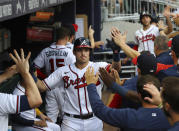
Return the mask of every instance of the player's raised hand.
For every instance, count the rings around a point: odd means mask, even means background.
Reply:
[[[148,97],[145,97],[144,100],[146,100],[155,105],[158,105],[162,102],[159,90],[152,84],[148,84],[144,85],[144,88],[143,89],[149,93],[151,93],[149,94],[153,97],[152,98]]]
[[[21,53],[20,57],[16,50],[14,50],[14,56],[11,52],[9,55],[13,60],[16,64],[16,66],[17,72],[18,72],[22,75],[26,73],[29,73],[29,62],[28,61],[30,57],[31,53],[29,52],[26,58],[24,58],[24,53],[23,49],[20,49]]]
[[[101,68],[99,69],[100,75],[101,80],[102,79],[106,86],[110,88],[112,86],[113,82],[115,82],[116,81],[113,75],[112,77],[106,70],[107,69]]]
[[[123,34],[116,28],[112,28],[111,32],[111,36],[114,41],[116,45],[121,46],[121,44],[125,44],[126,42],[127,32],[124,32]]]
[[[94,68],[92,67],[88,67],[86,72],[85,73],[85,77],[87,85],[92,84],[96,84],[98,80],[99,77],[98,72],[95,76],[94,72]]]
[[[121,81],[119,74],[117,71],[118,70],[112,69],[111,70],[111,74],[110,72],[111,76],[113,76],[114,79],[115,77],[115,82],[120,85],[123,85],[123,81]]]
[[[170,12],[170,6],[167,5],[164,9],[163,14],[165,17],[169,17],[171,13]]]

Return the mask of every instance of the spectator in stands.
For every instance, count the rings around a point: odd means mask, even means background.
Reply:
[[[160,86],[160,82],[154,77],[149,75],[143,76],[142,76],[138,79],[137,88],[138,94],[142,103],[143,107],[142,107],[137,110],[128,108],[129,109],[112,109],[105,106],[100,99],[100,98],[96,90],[96,85],[95,85],[98,80],[98,75],[94,76],[94,69],[90,67],[86,70],[85,76],[86,80],[88,87],[87,87],[89,98],[94,114],[105,122],[109,124],[120,128],[124,128],[124,130],[157,130],[155,131],[162,130],[166,130],[170,127],[168,121],[163,112],[163,111],[156,106],[144,100],[144,97],[148,96],[148,95],[143,89],[146,84],[153,84],[157,87],[159,88]],[[104,79],[110,82],[112,82],[108,79],[110,79],[109,75],[107,75]],[[106,70],[102,68],[103,71]]]
[[[17,113],[28,110],[32,108],[38,107],[42,102],[41,96],[33,79],[29,72],[29,65],[28,61],[30,57],[30,52],[26,58],[24,58],[24,53],[22,49],[21,50],[21,55],[19,56],[15,49],[14,52],[15,56],[14,57],[11,53],[10,56],[16,64],[16,71],[21,74],[22,78],[23,78],[25,87],[26,95],[18,96],[17,95],[5,94],[1,93],[0,96],[1,96],[1,100],[0,104],[1,110],[0,122],[1,128],[2,131],[7,131],[8,129],[8,114],[12,114]],[[1,82],[6,79],[10,77],[13,73],[14,75],[14,71],[11,70],[10,72],[6,72],[6,73],[0,76],[1,80]]]
[[[160,92],[153,86],[149,86],[149,85],[144,88],[144,90],[149,92],[152,97],[151,98],[147,97],[144,99],[147,100],[151,103],[158,105],[160,105],[161,108],[163,104],[163,109],[165,114],[167,117],[169,121],[172,126],[168,131],[178,131],[179,129],[179,104],[178,106],[179,100],[179,78],[175,77],[168,77],[164,79],[163,78],[162,85],[162,90],[160,95]],[[160,96],[161,94],[161,98]]]

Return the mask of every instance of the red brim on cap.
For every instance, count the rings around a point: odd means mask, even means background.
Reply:
[[[78,46],[73,47],[75,48],[92,48],[90,46],[86,45],[80,45]]]

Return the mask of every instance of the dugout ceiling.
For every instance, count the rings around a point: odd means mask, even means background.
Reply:
[[[38,11],[39,10],[43,9],[57,5],[65,3],[72,1],[74,0],[0,0],[0,21],[2,21],[10,19],[27,14]]]

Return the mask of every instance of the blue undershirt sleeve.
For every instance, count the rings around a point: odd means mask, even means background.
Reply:
[[[125,97],[127,93],[127,92],[130,90],[126,88],[119,85],[115,82],[114,81],[111,87],[112,89],[113,90],[120,95]]]
[[[15,125],[16,124],[23,126],[32,126],[34,124],[34,120],[29,120],[24,118],[19,115],[21,114],[14,114],[12,115],[11,116],[12,121]]]
[[[28,101],[27,96],[23,95],[21,96],[20,97],[20,112],[28,110],[32,109],[31,108]]]

